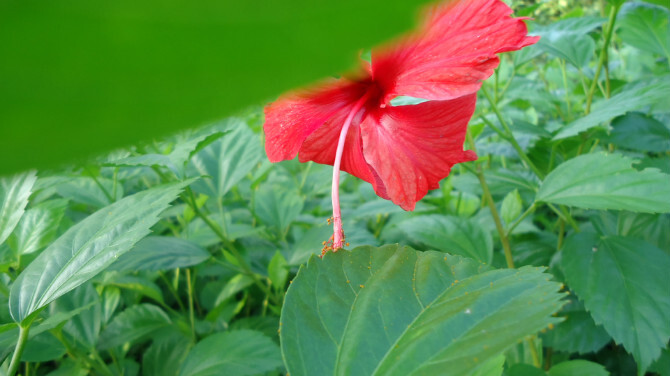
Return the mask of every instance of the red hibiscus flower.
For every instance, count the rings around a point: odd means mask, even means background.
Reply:
[[[335,230],[334,249],[341,248],[338,187],[340,169],[371,183],[377,195],[392,201],[406,210],[413,210],[417,201],[424,197],[430,189],[438,189],[440,180],[446,177],[454,164],[477,159],[474,152],[462,150],[467,124],[475,109],[476,93],[483,81],[491,75],[499,63],[498,53],[520,49],[536,42],[540,38],[527,36],[527,29],[523,19],[510,17],[512,10],[500,0],[456,0],[427,9],[422,29],[387,47],[372,51],[370,64],[364,63],[364,77],[332,79],[314,88],[284,95],[265,109],[266,152],[271,162],[292,159],[298,154],[300,162],[312,161],[334,166],[333,195]],[[429,100],[416,105],[392,106],[390,101],[397,96],[407,96]]]

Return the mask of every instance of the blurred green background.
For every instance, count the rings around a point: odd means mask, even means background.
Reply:
[[[359,50],[376,44],[412,27],[419,6],[425,0],[354,0],[320,1],[307,0],[201,1],[101,1],[79,0],[47,1],[0,1],[0,162],[0,175],[29,168],[44,168],[140,141],[147,140],[220,119],[234,111],[273,97],[286,90],[352,68]]]

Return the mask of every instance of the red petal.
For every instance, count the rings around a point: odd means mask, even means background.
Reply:
[[[338,139],[345,120],[349,111],[341,111],[336,114],[307,138],[300,149],[299,154],[299,162],[313,161],[322,164],[333,165],[334,163]],[[347,134],[342,155],[341,170],[345,171],[363,180],[372,184],[375,191],[379,196],[388,199],[385,188],[378,175],[373,171],[365,160],[363,154],[360,130],[359,126],[362,118],[366,116],[364,107],[353,120]]]
[[[458,0],[430,9],[424,30],[400,43],[398,47],[372,52],[372,69],[374,78],[385,91],[384,103],[388,103],[391,99],[399,95],[403,95],[432,100],[448,100],[472,93],[479,89],[483,81],[491,75],[499,63],[496,53],[517,50],[536,42],[540,37],[528,37],[526,26],[522,19],[509,17],[512,11],[506,4],[498,0]]]
[[[330,80],[314,89],[298,91],[281,97],[265,108],[265,117],[264,130],[266,138],[265,146],[268,157],[271,162],[277,162],[294,158],[306,138],[330,118],[339,113],[346,114],[353,105],[366,91],[368,85],[343,79],[338,80]],[[338,142],[336,137],[333,142]]]
[[[393,107],[388,107],[366,117],[360,127],[363,143],[363,153],[368,164],[374,169],[381,179],[391,200],[406,210],[413,210],[416,202],[425,196],[429,189],[438,189],[440,180],[448,176],[452,166],[457,163],[475,160],[477,155],[471,151],[462,151],[468,122],[475,109],[476,94],[471,94],[454,100],[427,102],[416,105]]]

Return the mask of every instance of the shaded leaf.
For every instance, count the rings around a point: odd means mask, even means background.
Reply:
[[[282,362],[278,346],[269,338],[259,332],[250,330],[237,330],[228,332],[214,334],[200,341],[190,352],[186,358],[179,373],[180,376],[197,376],[234,375],[238,376],[253,375],[271,371],[281,366]]]
[[[575,299],[571,299],[569,303],[565,305],[558,316],[566,319],[542,335],[543,344],[554,349],[554,351],[560,351],[568,353],[594,353],[598,351],[611,341],[611,337],[603,327],[595,324],[590,314],[584,310],[583,305],[578,303]]]
[[[430,248],[475,259],[484,263],[490,263],[493,256],[493,242],[490,234],[474,221],[461,218],[437,215],[426,215],[412,218],[399,224],[399,228],[404,232],[406,236],[414,242],[422,244]]]
[[[139,342],[147,339],[150,335],[167,326],[172,322],[165,312],[158,307],[150,304],[139,304],[131,306],[114,317],[108,326],[101,332],[99,341],[97,346],[99,350],[105,350],[128,343]]]
[[[262,156],[261,144],[257,136],[248,127],[245,122],[237,118],[229,118],[221,125],[221,129],[227,129],[231,130],[225,136],[217,140],[193,156],[189,163],[192,174],[207,176],[195,182],[192,187],[194,191],[201,193],[214,198],[221,198],[256,166]]]
[[[653,213],[670,211],[670,176],[653,169],[638,171],[631,167],[633,161],[629,158],[619,154],[592,153],[576,157],[561,164],[546,177],[536,197],[537,201],[594,209],[609,209]]]
[[[132,195],[96,212],[70,228],[44,251],[21,273],[12,286],[9,303],[11,315],[15,321],[21,322],[34,312],[93,277],[106,268],[120,256],[127,251],[139,240],[148,234],[150,229],[159,219],[159,215],[190,181],[155,187]]]
[[[130,250],[119,258],[108,270],[127,271],[149,270],[156,271],[167,270],[192,266],[202,263],[210,257],[210,253],[205,249],[198,245],[190,241],[174,237],[160,236],[148,236],[140,241]]]
[[[670,311],[670,296],[666,293],[670,282],[670,255],[657,248],[638,239],[615,236],[600,237],[595,234],[582,232],[568,238],[564,244],[561,265],[570,287],[584,303],[585,307],[592,315],[596,323],[603,326],[616,342],[622,344],[636,359],[639,371],[643,372],[658,357],[670,338],[670,321],[668,315]]]
[[[36,180],[35,172],[32,171],[8,177],[0,178],[0,245],[6,240],[19,222],[25,210],[33,186]]]
[[[290,375],[388,375],[445,374],[462,375],[477,365],[496,357],[512,343],[557,321],[549,316],[560,308],[559,286],[537,268],[494,270],[474,260],[437,252],[417,252],[410,248],[395,245],[378,248],[366,247],[326,254],[323,259],[312,257],[306,267],[302,267],[287,292],[280,320],[282,351]]]
[[[284,233],[293,220],[300,214],[304,205],[304,199],[297,195],[295,191],[269,185],[265,185],[257,192],[254,202],[254,212],[264,224],[275,227],[280,233]]]
[[[632,112],[612,120],[612,128],[610,136],[608,140],[615,145],[629,149],[656,152],[662,152],[670,150],[670,130],[662,123],[655,119],[636,112]]]
[[[606,376],[610,373],[600,364],[580,359],[572,360],[560,363],[554,366],[547,372],[548,376],[580,376],[584,375],[595,376]]]
[[[180,333],[173,333],[165,338],[154,339],[153,343],[147,349],[143,354],[142,359],[142,374],[148,376],[176,376],[186,356],[193,345],[190,340]]]

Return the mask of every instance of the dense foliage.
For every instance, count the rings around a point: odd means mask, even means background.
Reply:
[[[263,151],[261,106],[251,108],[219,123],[111,154],[72,168],[18,174],[0,179],[0,350],[3,362],[0,372],[33,375],[242,375],[367,374],[544,375],[670,374],[670,123],[670,47],[667,8],[644,2],[609,2],[587,8],[547,9],[546,5],[519,8],[518,15],[538,13],[543,24],[531,25],[532,33],[543,37],[538,44],[505,56],[495,75],[483,85],[465,146],[478,152],[479,160],[460,165],[410,213],[376,196],[369,185],[343,173],[341,203],[349,249],[317,257],[330,234],[330,166],[293,161],[270,164]]]

